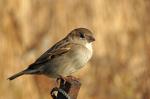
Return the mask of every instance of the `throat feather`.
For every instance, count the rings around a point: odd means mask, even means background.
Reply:
[[[85,45],[88,50],[92,52],[93,51],[92,48],[92,43],[88,43]]]

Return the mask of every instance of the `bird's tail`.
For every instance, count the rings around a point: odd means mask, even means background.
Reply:
[[[16,74],[15,74],[8,78],[10,80],[12,80],[16,78],[25,74],[33,74],[37,73],[37,70],[31,70],[27,69],[25,70],[24,70]]]
[[[16,78],[25,74],[25,70],[20,72],[16,74],[15,74],[7,79],[12,80]]]

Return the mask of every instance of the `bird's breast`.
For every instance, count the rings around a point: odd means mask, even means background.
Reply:
[[[77,61],[75,63],[76,64],[76,68],[80,68],[84,66],[88,62],[92,55],[92,47],[88,46],[89,48],[86,47],[83,47],[84,48],[78,49],[78,51],[77,52],[76,55],[74,55],[75,59],[74,61]],[[90,48],[90,49],[89,49]]]

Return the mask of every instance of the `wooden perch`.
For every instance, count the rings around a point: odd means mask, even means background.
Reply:
[[[53,98],[54,99],[77,99],[78,93],[80,89],[81,85],[81,83],[75,78],[71,76],[68,76],[70,77],[66,77],[65,79],[60,79],[60,83],[59,88],[56,87],[52,89],[51,94],[51,95]],[[57,95],[56,93],[57,91]]]

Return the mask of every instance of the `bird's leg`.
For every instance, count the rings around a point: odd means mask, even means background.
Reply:
[[[62,83],[60,84],[65,84],[65,83],[66,79],[65,81],[66,77],[64,77],[60,75],[59,75],[57,79],[56,80],[57,84]]]
[[[71,81],[72,80],[79,81],[79,79],[71,75],[64,77],[60,75],[59,76],[56,80],[57,84],[58,83],[62,82],[60,83],[65,84],[66,81]]]
[[[59,88],[57,87],[53,88],[51,92],[51,97],[52,95],[53,99],[57,99],[58,93],[60,96],[60,92],[63,96],[64,97],[66,98],[64,99],[71,99],[69,95],[68,94],[65,89],[67,80],[68,77],[64,77],[60,75],[59,75],[57,79],[56,80],[56,81],[59,86]],[[57,95],[54,93],[57,92]]]

